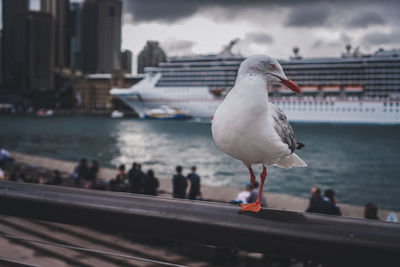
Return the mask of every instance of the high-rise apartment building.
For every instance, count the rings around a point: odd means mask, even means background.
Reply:
[[[2,54],[1,61],[2,59],[3,87],[7,90],[14,90],[16,86],[15,82],[16,78],[16,72],[21,65],[25,54],[24,47],[25,47],[23,42],[24,38],[20,31],[24,23],[24,18],[22,15],[28,11],[29,4],[29,0],[2,0],[2,7],[3,28],[2,33]]]
[[[70,14],[70,18],[71,42],[70,56],[71,70],[72,72],[81,71],[82,69],[82,56],[83,58],[82,49],[82,4],[76,2],[71,4]]]
[[[70,17],[70,0],[41,0],[41,11],[50,13],[52,15],[54,22],[54,62],[55,68],[62,69],[70,67],[70,25],[69,21]]]
[[[129,50],[122,50],[121,53],[121,70],[128,73],[132,73],[132,52]]]
[[[140,53],[138,57],[138,68],[137,72],[140,73],[144,73],[144,68],[147,67],[157,67],[160,62],[165,62],[166,60],[166,55],[165,53],[159,45],[160,44],[156,41],[147,41],[146,45]]]
[[[122,2],[119,0],[86,0],[83,4],[82,25],[83,71],[87,73],[110,73],[114,70],[120,69],[121,49],[121,24]]]

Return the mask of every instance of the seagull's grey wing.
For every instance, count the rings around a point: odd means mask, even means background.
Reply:
[[[278,134],[283,142],[287,144],[292,153],[295,151],[297,144],[293,129],[289,123],[286,116],[282,110],[278,107],[270,103],[269,105],[271,114],[273,118],[273,125],[275,130]]]

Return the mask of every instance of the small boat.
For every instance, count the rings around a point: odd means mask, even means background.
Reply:
[[[158,108],[152,109],[145,111],[144,118],[151,119],[158,119],[162,120],[173,119],[179,120],[180,119],[189,119],[190,115],[186,112],[176,108],[164,105]]]
[[[54,114],[53,110],[49,109],[39,109],[36,113],[37,116],[45,117],[48,116],[52,116]]]
[[[114,110],[113,112],[112,110],[111,117],[114,118],[123,118],[124,116],[123,112],[117,111],[119,110]]]

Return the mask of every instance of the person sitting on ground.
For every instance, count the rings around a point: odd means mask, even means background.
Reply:
[[[61,185],[62,183],[61,175],[59,170],[54,170],[52,174],[51,180],[46,182],[45,184],[52,185]]]
[[[180,166],[176,166],[176,173],[173,177],[172,181],[173,185],[173,197],[176,198],[185,198],[186,196],[187,181],[185,177],[182,174],[182,167]]]
[[[125,171],[125,165],[123,164],[121,164],[118,169],[119,171],[114,180],[113,178],[110,182],[110,190],[115,191],[126,191],[128,181],[127,179],[127,175]]]
[[[26,182],[27,180],[27,179],[22,167],[21,166],[17,166],[11,174],[9,179],[10,181],[21,182]]]
[[[323,200],[328,204],[326,210],[326,212],[322,212],[326,214],[337,215],[341,215],[341,211],[339,207],[337,199],[335,198],[335,194],[334,190],[330,189],[328,189],[324,191],[324,196]]]
[[[311,189],[311,195],[310,199],[309,206],[306,211],[307,212],[320,213],[324,213],[324,210],[325,212],[327,206],[323,199],[321,195],[321,191],[319,187],[315,186],[314,185]]]
[[[129,176],[130,184],[130,191],[131,193],[142,194],[144,190],[143,186],[146,176],[144,172],[143,173],[141,164],[136,164],[135,167],[135,171],[130,173],[130,178]]]
[[[149,195],[158,195],[157,190],[159,186],[159,182],[158,178],[155,177],[154,174],[153,170],[149,170],[146,175],[144,180],[143,187],[143,193]]]
[[[229,202],[231,204],[248,204],[247,200],[250,195],[252,188],[251,182],[247,182],[246,185],[245,190],[238,193],[237,197]]]
[[[192,166],[191,169],[191,173],[187,175],[187,179],[190,183],[189,195],[189,199],[193,199],[191,200],[197,199],[197,197],[200,197],[201,199],[200,183],[200,179],[199,175],[196,174],[196,166]]]
[[[256,180],[254,184],[255,185],[252,185],[249,197],[247,199],[247,203],[252,203],[256,202],[256,201],[258,197],[258,193],[259,189],[258,190],[259,184]],[[266,207],[267,205],[266,201],[263,195],[261,197],[261,205],[262,207]]]
[[[367,203],[365,206],[364,214],[364,218],[367,219],[371,219],[380,220],[380,218],[378,216],[378,208],[376,204],[372,203]]]

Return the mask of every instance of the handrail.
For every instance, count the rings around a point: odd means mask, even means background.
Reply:
[[[161,237],[170,239],[191,241],[201,244],[235,247],[245,250],[263,252],[303,259],[313,259],[344,264],[353,263],[367,265],[387,266],[391,264],[396,265],[400,254],[400,224],[371,220],[366,220],[309,213],[304,213],[267,209],[263,208],[258,214],[249,213],[239,214],[239,207],[234,205],[201,201],[195,201],[111,192],[55,186],[0,181],[0,214],[49,221],[128,232],[149,237]]]

